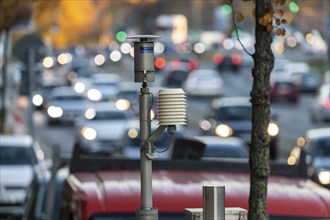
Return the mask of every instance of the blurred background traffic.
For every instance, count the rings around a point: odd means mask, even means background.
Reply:
[[[242,12],[247,17],[235,26],[233,22],[233,9],[222,0],[194,0],[188,1],[138,0],[116,1],[87,0],[83,1],[54,0],[46,1],[12,1],[2,0],[1,5],[1,39],[0,43],[1,87],[1,134],[28,135],[39,144],[45,155],[39,152],[37,158],[51,158],[55,147],[59,147],[61,155],[70,158],[74,144],[79,142],[86,153],[105,154],[116,157],[139,158],[139,147],[138,100],[140,85],[134,82],[133,42],[125,37],[140,34],[151,34],[160,36],[154,46],[156,78],[149,86],[154,98],[150,113],[156,128],[157,120],[157,92],[163,87],[182,88],[186,92],[188,109],[187,116],[188,126],[178,126],[172,141],[179,138],[195,138],[210,147],[204,156],[247,158],[251,131],[251,108],[249,98],[252,87],[252,75],[253,59],[244,49],[253,55],[254,49],[254,18],[252,14],[253,6],[251,2],[236,1],[233,8]],[[271,159],[293,165],[298,162],[299,149],[305,148],[309,150],[318,143],[325,148],[322,155],[316,154],[327,161],[320,167],[313,167],[327,172],[321,180],[315,173],[311,174],[316,182],[329,185],[330,136],[329,129],[330,114],[329,29],[329,0],[309,0],[295,1],[287,0],[283,8],[284,12],[286,36],[274,36],[272,47],[276,59],[271,78],[271,120],[268,131],[271,138]],[[168,148],[172,145],[166,132],[155,144],[159,157],[169,157]],[[326,128],[318,135],[311,135],[318,128]],[[322,142],[313,141],[322,134]]]

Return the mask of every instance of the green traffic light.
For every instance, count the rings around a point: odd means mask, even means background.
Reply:
[[[122,31],[119,31],[116,35],[116,39],[120,42],[121,42],[125,41],[127,36],[126,32]]]
[[[293,13],[297,13],[299,10],[300,9],[297,3],[292,1],[291,3],[290,1],[289,7],[290,11],[295,12]]]
[[[223,14],[228,15],[232,13],[232,7],[230,5],[226,4],[225,4],[223,5],[222,5],[220,9]]]

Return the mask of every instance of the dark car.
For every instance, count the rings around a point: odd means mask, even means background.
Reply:
[[[299,158],[302,151],[306,154],[305,159],[308,167],[307,171],[307,175],[314,181],[330,189],[330,127],[323,128],[319,128],[311,129],[306,132],[305,136],[301,145],[296,147],[292,149],[288,162],[291,166],[297,163]]]
[[[236,137],[231,137],[223,138],[216,136],[196,136],[194,138],[206,145],[205,146],[205,149],[202,157],[205,158],[243,158],[248,159],[249,157],[248,147],[244,140],[240,138]]]
[[[215,53],[213,57],[213,63],[215,67],[215,69],[221,73],[225,72],[223,71],[228,71],[237,72],[241,68],[243,60],[242,57],[243,56],[239,53]]]
[[[211,110],[207,116],[203,119],[199,121],[199,124],[202,134],[207,135],[216,135],[222,137],[227,137],[234,136],[239,137],[246,141],[246,143],[251,144],[252,116],[252,106],[249,97],[223,97],[214,100],[211,106]],[[270,137],[270,159],[276,159],[277,155],[277,140],[279,132],[279,127],[275,121],[271,120],[268,129],[268,133]]]
[[[297,103],[299,99],[300,94],[299,89],[299,87],[294,81],[286,79],[281,79],[283,80],[278,79],[276,80],[271,82],[271,100],[272,102],[279,101],[289,101],[295,103]]]
[[[163,83],[165,87],[173,87],[178,88],[182,87],[184,81],[188,78],[189,72],[189,71],[181,69],[170,69],[164,74],[164,78]]]

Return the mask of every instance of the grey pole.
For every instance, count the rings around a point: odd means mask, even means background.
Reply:
[[[150,99],[151,97],[147,83],[143,82],[140,92],[139,100],[140,104],[140,138],[141,142],[140,149],[140,157],[141,175],[140,173],[141,181],[141,208],[136,210],[136,216],[137,220],[158,220],[158,210],[152,207],[153,202],[152,199],[152,160],[147,156],[152,154],[152,144],[149,140],[147,143],[147,141],[151,134],[151,129],[150,106],[151,104]]]

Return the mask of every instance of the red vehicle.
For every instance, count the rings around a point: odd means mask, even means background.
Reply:
[[[140,207],[140,181],[139,160],[86,156],[74,156],[71,162],[71,172],[64,186],[61,215],[62,220],[72,219],[91,220],[109,219],[114,220],[124,219],[126,220],[135,219],[135,210]],[[225,207],[240,207],[248,210],[249,180],[248,161],[244,160],[237,161],[199,160],[176,159],[174,160],[154,160],[153,165],[153,195],[154,207],[158,208],[159,219],[174,220],[184,219],[186,208],[201,208],[203,204],[202,185],[218,185],[225,186]],[[330,191],[306,179],[303,175],[301,167],[276,164],[270,164],[272,174],[269,179],[268,188],[268,213],[271,219],[294,219],[305,220],[330,218]]]
[[[299,86],[293,81],[289,80],[276,80],[271,83],[271,100],[274,101],[284,100],[289,101],[295,103],[297,103],[299,99],[300,94],[299,90]]]

